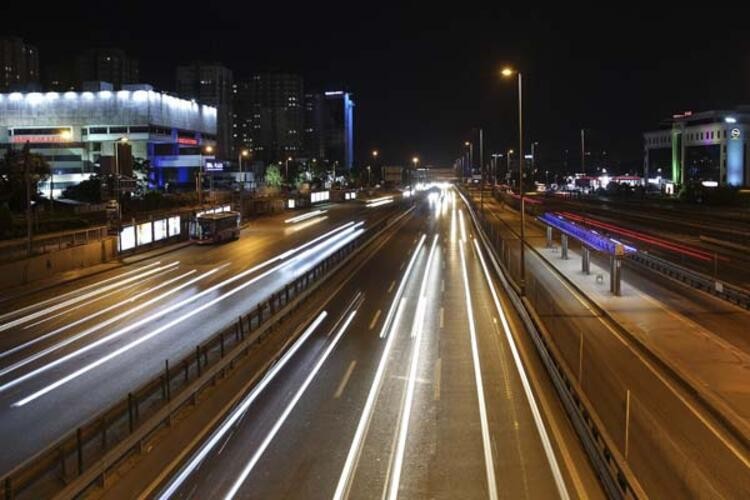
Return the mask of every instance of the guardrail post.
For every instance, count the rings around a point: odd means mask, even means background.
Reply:
[[[561,234],[561,258],[567,260],[568,258],[568,235],[566,234]]]
[[[546,231],[546,247],[548,248],[552,247],[553,231],[551,226],[547,226]]]
[[[76,430],[76,436],[77,458],[78,474],[79,476],[83,474],[83,453],[82,446],[83,448],[82,439],[82,432],[80,426]]]
[[[5,500],[12,500],[13,496],[12,486],[11,479],[10,477],[6,477],[4,483]]]
[[[167,358],[165,361],[165,371],[166,391],[166,395],[167,401],[171,401],[171,385],[170,387],[171,381],[170,377],[169,362]]]
[[[197,372],[199,378],[201,375],[201,369],[200,350],[200,346],[196,346],[196,358]]]
[[[223,360],[224,354],[224,334],[223,330],[220,334],[220,356]]]
[[[587,275],[590,274],[590,249],[584,245],[582,248],[582,272]],[[547,228],[550,229],[552,228]]]
[[[67,481],[67,466],[64,448],[60,447],[59,449],[58,447],[58,453],[60,458],[61,468],[61,476],[64,481]]]
[[[101,425],[102,427],[102,438],[101,445],[102,451],[106,451],[107,447],[107,419],[106,414],[102,419]]]
[[[621,295],[621,283],[622,261],[622,257],[619,255],[614,255],[610,257],[610,289],[611,293],[617,296]]]

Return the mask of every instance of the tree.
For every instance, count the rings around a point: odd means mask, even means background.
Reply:
[[[133,174],[136,181],[136,188],[134,194],[140,198],[150,191],[151,184],[153,186],[152,179],[153,168],[149,159],[133,158]]]
[[[70,186],[65,189],[62,197],[65,198],[88,203],[96,204],[102,202],[101,193],[101,180],[97,177],[92,177],[75,185]]]
[[[267,186],[277,188],[281,186],[283,182],[283,178],[281,173],[278,167],[274,165],[270,165],[266,170],[265,177],[265,182]]]
[[[5,202],[12,210],[20,211],[26,207],[26,174],[27,168],[30,178],[31,196],[32,200],[38,197],[38,184],[50,176],[50,168],[43,156],[30,152],[28,143],[24,145],[22,152],[10,148],[0,162],[0,203]]]

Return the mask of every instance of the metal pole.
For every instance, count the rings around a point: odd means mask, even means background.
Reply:
[[[483,161],[483,131],[480,127],[479,132],[479,155],[480,177],[480,213],[483,213],[483,197],[485,177],[485,167]]]
[[[581,132],[581,169],[584,176],[586,172],[585,167],[585,131],[582,127],[580,134]]]
[[[24,150],[24,173],[26,189],[26,208],[27,230],[27,254],[28,256],[32,255],[32,220],[31,197],[31,183],[30,174],[28,142]]]
[[[519,287],[521,296],[525,296],[525,203],[523,185],[523,164],[524,160],[523,137],[523,107],[522,84],[522,73],[518,72],[518,92],[519,114],[519,151],[518,155],[519,159],[519,194],[521,198],[521,229],[520,233],[521,237],[520,256],[520,280]]]

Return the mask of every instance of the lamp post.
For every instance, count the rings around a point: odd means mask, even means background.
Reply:
[[[520,248],[520,272],[519,287],[521,296],[525,296],[525,203],[523,185],[523,164],[524,160],[523,137],[523,96],[522,73],[509,67],[504,67],[501,72],[502,76],[506,78],[510,78],[515,74],[517,75],[518,95],[518,113],[519,135],[519,191],[521,211]]]
[[[513,149],[509,149],[507,152],[506,160],[506,178],[508,182],[510,182],[511,164],[511,155],[515,153]]]
[[[377,160],[379,155],[379,151],[376,149],[372,151],[373,163],[373,167],[377,168]],[[371,174],[369,166],[368,169],[368,187],[371,186]]]
[[[289,162],[292,161],[292,157],[290,156],[289,155],[286,159],[285,166],[285,181],[288,185],[288,172]]]
[[[200,156],[200,161],[199,170],[197,174],[197,189],[198,193],[199,203],[201,205],[203,204],[202,189],[202,183],[204,172],[205,164],[205,160],[202,153]],[[213,148],[210,144],[204,147],[203,152],[208,155],[213,153]],[[210,192],[212,194],[212,188]]]
[[[469,148],[469,177],[472,178],[473,174],[473,143],[470,141],[465,141],[465,146]]]
[[[502,158],[504,154],[494,153],[490,156],[492,156],[493,162],[493,190],[495,185],[497,184],[497,170],[498,158]]]
[[[413,182],[413,176],[412,172],[416,170],[420,160],[417,156],[412,157],[413,168],[410,172],[409,181],[409,186],[410,190],[414,191]]]

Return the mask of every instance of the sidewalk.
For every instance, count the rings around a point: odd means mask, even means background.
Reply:
[[[546,237],[540,225],[527,219],[526,231],[528,244],[536,250],[537,256],[564,276],[583,294],[632,335],[644,347],[689,385],[698,395],[715,408],[746,436],[750,434],[750,352],[740,347],[747,342],[747,327],[750,323],[750,315],[747,311],[677,283],[665,285],[660,277],[652,281],[628,268],[623,269],[621,296],[613,296],[609,290],[609,268],[603,258],[595,258],[592,254],[590,275],[582,273],[580,246],[571,239],[568,259],[562,259],[558,240],[551,249],[546,247]],[[519,221],[516,212],[485,199],[485,211],[490,209],[493,215],[518,231]],[[698,320],[712,323],[713,329],[700,324]],[[695,320],[679,310],[694,312]],[[533,253],[527,253],[527,259],[532,259]]]

